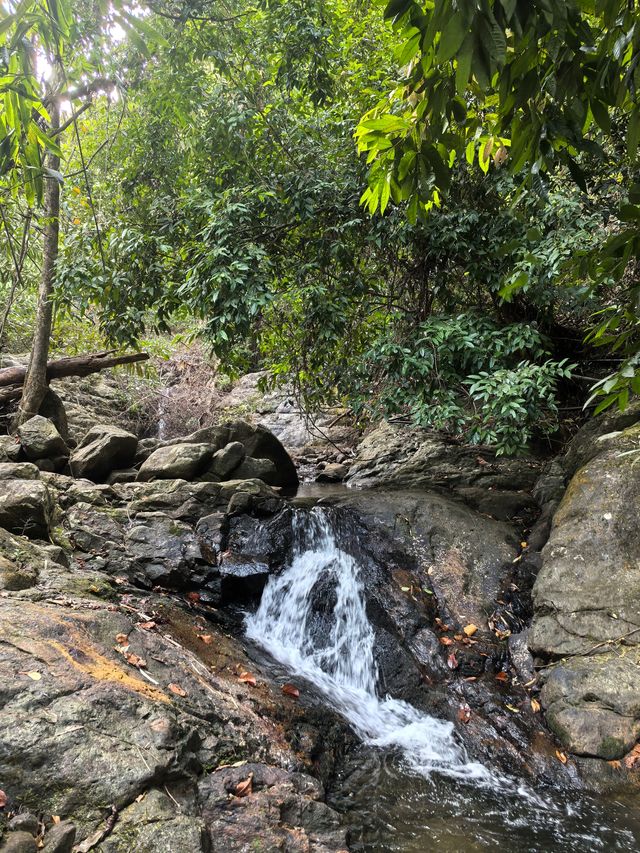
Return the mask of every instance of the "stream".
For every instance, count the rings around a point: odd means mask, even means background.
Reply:
[[[290,567],[267,583],[258,610],[246,618],[246,635],[294,674],[313,684],[332,708],[346,718],[362,741],[361,751],[345,769],[339,784],[331,794],[331,804],[344,813],[351,830],[351,849],[363,853],[436,850],[455,851],[493,850],[499,847],[511,851],[634,851],[640,848],[640,819],[625,802],[607,802],[560,790],[536,790],[468,756],[451,722],[436,719],[404,701],[377,694],[378,675],[374,653],[375,632],[367,617],[361,568],[356,558],[339,547],[329,514],[319,506],[309,511],[297,511],[294,521],[294,548]]]

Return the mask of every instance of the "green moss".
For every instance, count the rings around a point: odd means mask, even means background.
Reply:
[[[621,758],[625,753],[625,744],[621,739],[611,736],[609,736],[603,739],[598,749],[598,756],[607,760],[615,760]]]

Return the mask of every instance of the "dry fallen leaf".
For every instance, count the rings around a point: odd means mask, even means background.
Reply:
[[[451,669],[456,669],[458,666],[458,661],[455,652],[453,652],[448,655],[447,660],[447,666]]]
[[[533,698],[531,700],[531,708],[534,713],[536,713],[540,712],[541,708],[541,704],[540,703],[537,699]]]
[[[255,676],[248,672],[244,671],[237,677],[240,682],[249,684],[252,686],[256,686],[256,680]]]
[[[475,624],[471,623],[465,626],[464,626],[463,630],[467,637],[472,637],[478,630],[478,628]]]
[[[212,644],[213,640],[213,639],[212,635],[208,634],[197,634],[198,638],[204,643],[208,645]]]
[[[282,687],[282,691],[283,693],[292,697],[297,698],[300,696],[300,692],[298,688],[291,684],[284,684]]]
[[[443,622],[441,618],[440,617],[436,617],[434,621],[440,630],[445,631],[450,631],[451,627]]]
[[[253,773],[250,773],[247,779],[237,784],[234,790],[234,795],[237,797],[244,797],[252,794]]]
[[[457,719],[461,722],[466,724],[469,722],[471,715],[471,710],[468,704],[464,703],[459,706],[457,713]]]
[[[190,592],[186,594],[186,598],[190,601],[196,603],[200,601],[200,594],[197,592]]]
[[[118,633],[115,638],[117,643],[120,645],[127,645],[128,641],[128,637],[127,634],[122,633]]]
[[[59,815],[53,815],[52,814],[51,819],[54,825],[56,825],[60,823],[61,821],[61,819]]]
[[[7,797],[6,793],[2,790],[0,790],[0,809],[4,808],[7,802]]]
[[[502,672],[498,672],[495,676],[495,679],[502,682],[505,682],[509,680],[509,677],[506,672],[500,671]]]
[[[168,683],[168,689],[174,694],[182,697],[186,697],[187,693],[182,687],[174,683]]]
[[[555,753],[557,758],[561,763],[566,764],[567,762],[567,755],[563,752],[557,749],[556,749]]]
[[[453,640],[451,638],[447,637],[441,637],[440,636],[439,641],[442,645],[449,646],[453,644]]]
[[[41,680],[42,676],[40,672],[34,671],[29,671],[25,673],[29,678],[35,681],[37,681]]]
[[[635,745],[631,751],[624,757],[624,764],[627,769],[632,769],[640,760],[640,743]]]
[[[520,710],[516,707],[510,704],[506,704],[505,707],[514,713],[520,713]]]
[[[147,665],[145,660],[132,652],[125,652],[124,655],[125,658],[130,665],[135,666],[141,668],[146,668]]]
[[[156,622],[152,620],[149,621],[137,623],[137,627],[142,629],[145,630],[150,630],[156,627]]]
[[[119,585],[123,585],[127,583],[127,578],[122,576],[116,576],[114,579],[115,583]]]
[[[609,765],[615,769],[621,769],[621,761],[619,760],[612,760],[607,762]]]
[[[455,634],[454,636],[454,640],[461,642],[465,639],[463,635],[461,634]]]

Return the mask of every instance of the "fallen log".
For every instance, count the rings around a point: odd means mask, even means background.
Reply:
[[[116,366],[144,361],[149,359],[149,353],[135,353],[120,355],[114,355],[115,350],[82,356],[66,357],[49,361],[47,367],[47,381],[73,376],[85,376]],[[11,399],[18,395],[18,388],[23,385],[27,371],[26,367],[20,366],[0,369],[0,387],[17,386],[4,394],[0,399]]]

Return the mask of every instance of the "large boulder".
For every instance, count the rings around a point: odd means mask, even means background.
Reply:
[[[205,562],[193,529],[188,525],[160,513],[140,514],[131,528],[127,530],[124,541],[124,546],[128,557],[132,562],[133,571],[142,575],[145,580],[154,585],[162,585],[183,586],[187,584],[193,571]]]
[[[13,462],[11,463],[0,463],[0,480],[9,480],[13,479],[26,480],[40,479],[40,471],[36,465],[26,462]]]
[[[0,438],[0,462],[12,462],[19,461],[21,449],[18,437],[3,435]]]
[[[640,524],[640,469],[639,465],[640,422],[628,428],[596,437],[590,428],[586,433],[588,448],[583,457],[575,445],[571,456],[589,459],[574,475],[554,518],[550,539],[543,551],[543,564],[533,588],[535,613],[528,641],[533,654],[554,664],[543,674],[542,700],[550,724],[565,747],[577,753],[619,759],[640,734],[640,691],[637,685],[637,668],[640,663]]]
[[[114,469],[125,468],[130,465],[134,458],[138,442],[136,436],[116,426],[104,424],[99,424],[88,430],[81,442],[72,454],[70,461],[71,471],[76,478],[85,478],[97,481],[105,480]]]
[[[48,538],[49,528],[52,511],[52,501],[50,493],[44,483],[38,480],[5,480],[0,489],[0,526],[13,533],[26,535],[32,538]]]
[[[228,442],[240,442],[244,445],[246,456],[256,459],[271,461],[275,467],[275,472],[269,476],[268,484],[276,486],[285,487],[294,487],[299,483],[296,468],[291,458],[280,441],[269,430],[262,426],[254,426],[243,421],[238,420],[226,423]]]
[[[223,448],[217,451],[213,456],[209,472],[217,476],[222,480],[227,479],[233,470],[238,467],[245,457],[245,449],[243,444],[239,442],[230,442]]]
[[[36,415],[19,426],[17,432],[22,449],[28,460],[33,461],[45,459],[53,459],[65,458],[69,456],[69,449],[53,422],[47,418]]]
[[[190,480],[204,472],[211,461],[215,447],[207,443],[181,443],[158,448],[143,462],[138,475],[138,479],[143,482],[155,479],[175,479]]]

